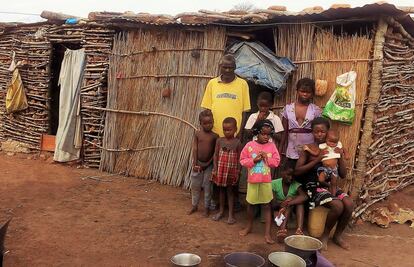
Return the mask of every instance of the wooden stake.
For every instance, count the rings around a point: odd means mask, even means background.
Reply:
[[[387,31],[388,25],[384,17],[379,19],[375,36],[374,45],[374,51],[373,58],[376,59],[373,63],[371,80],[367,105],[365,113],[365,121],[363,127],[363,133],[361,138],[357,166],[354,181],[351,189],[351,193],[354,200],[356,200],[359,195],[360,190],[364,182],[367,166],[366,167],[367,159],[367,153],[372,141],[373,124],[375,107],[379,99],[382,85],[381,76],[383,68],[383,51],[385,39],[385,35]]]

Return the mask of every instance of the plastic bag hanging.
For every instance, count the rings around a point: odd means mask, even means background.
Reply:
[[[336,86],[335,90],[328,101],[323,111],[322,115],[331,119],[332,120],[342,122],[348,124],[352,124],[355,116],[355,105],[356,91],[355,86],[357,74],[355,71],[351,71],[336,77]]]
[[[28,108],[28,104],[27,99],[21,78],[19,71],[15,62],[15,52],[13,52],[12,61],[9,69],[12,73],[12,78],[10,83],[7,88],[6,99],[6,112],[11,113],[23,110]]]

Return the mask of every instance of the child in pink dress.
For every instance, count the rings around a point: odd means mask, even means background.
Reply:
[[[247,206],[248,224],[245,229],[240,232],[240,236],[244,236],[251,232],[254,217],[253,206],[256,205],[263,205],[265,218],[265,239],[266,243],[273,244],[274,242],[270,235],[271,223],[271,202],[273,198],[271,179],[271,168],[275,168],[278,167],[280,160],[279,154],[274,142],[268,142],[274,133],[274,127],[271,121],[267,120],[259,120],[254,127],[254,133],[257,137],[256,140],[248,142],[241,152],[240,159],[241,165],[248,168],[248,184],[246,200],[248,204]]]

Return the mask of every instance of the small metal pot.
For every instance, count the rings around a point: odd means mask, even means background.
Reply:
[[[235,252],[233,253],[228,254],[224,257],[224,261],[227,267],[262,267],[264,266],[266,262],[264,258],[256,254],[247,252]]]
[[[288,237],[287,236],[284,240],[285,246],[285,251],[288,252],[292,253],[298,256],[299,256],[306,261],[308,261],[316,252],[322,248],[322,242],[315,238],[307,236],[301,235],[292,235]]]
[[[306,267],[306,262],[300,257],[294,254],[287,252],[274,252],[270,254],[269,253],[268,259],[270,263],[270,266],[277,267]]]
[[[180,267],[185,267],[183,266],[189,267],[193,267],[197,266],[201,263],[201,259],[198,255],[189,253],[180,253],[182,254],[178,254],[172,257],[170,260],[173,266]]]

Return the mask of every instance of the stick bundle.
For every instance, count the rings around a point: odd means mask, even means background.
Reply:
[[[30,148],[36,150],[40,149],[40,138],[43,133],[47,133],[49,120],[48,107],[48,90],[50,78],[50,72],[49,65],[51,53],[51,45],[43,36],[35,36],[37,32],[46,30],[46,27],[23,27],[11,32],[0,36],[0,137],[1,141],[8,139],[16,140],[26,144]],[[26,110],[11,114],[5,114],[5,102],[7,86],[11,81],[11,74],[7,69],[11,62],[12,58],[12,50],[16,53],[15,59],[16,63],[21,60],[25,60],[27,64],[19,68],[23,84],[26,94],[29,106]]]
[[[394,192],[402,189],[409,185],[414,183],[414,115],[414,45],[407,39],[398,38],[401,36],[399,27],[389,25],[385,38],[384,51],[384,66],[382,76],[382,85],[380,99],[376,106],[373,130],[372,141],[368,151],[367,162],[367,170],[355,212],[354,218],[360,216],[373,204],[382,200]]]

